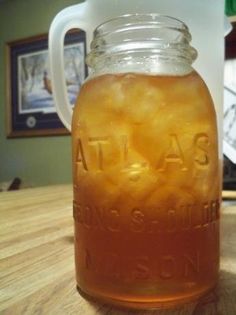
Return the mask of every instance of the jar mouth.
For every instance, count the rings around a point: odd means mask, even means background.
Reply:
[[[192,38],[187,25],[180,20],[174,17],[153,13],[148,14],[128,14],[116,17],[101,24],[94,30],[94,38],[91,44],[91,51],[86,59],[87,65],[94,68],[99,61],[113,62],[118,59],[137,59],[140,61],[143,57],[147,63],[147,58],[151,60],[173,61],[173,60],[190,64],[197,58],[197,52],[190,44]],[[104,67],[105,62],[102,63]]]
[[[189,41],[191,41],[191,35],[188,28],[186,24],[177,18],[166,15],[162,15],[157,13],[152,13],[142,14],[136,13],[134,14],[127,14],[115,17],[108,20],[98,25],[94,31],[94,38],[101,35],[103,36],[111,32],[117,31],[117,27],[119,27],[119,32],[127,31],[127,28],[130,29],[139,27],[139,29],[146,28],[168,28],[182,32],[184,32],[184,34]]]

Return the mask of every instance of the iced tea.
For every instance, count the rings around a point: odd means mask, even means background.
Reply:
[[[72,134],[73,141],[74,210],[76,267],[78,288],[86,294],[102,300],[126,306],[143,307],[170,305],[188,301],[204,293],[216,284],[219,265],[219,223],[220,189],[216,118],[213,104],[207,88],[197,73],[194,71],[189,74],[181,76],[150,75],[134,73],[101,75],[90,79],[83,85],[74,110]]]

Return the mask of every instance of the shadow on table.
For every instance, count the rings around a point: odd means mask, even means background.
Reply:
[[[63,237],[64,242],[71,244],[74,244],[74,235],[68,235]]]
[[[236,292],[236,274],[230,273],[221,270],[219,283],[217,288],[198,300],[193,303],[191,303],[174,308],[162,310],[153,310],[149,311],[141,310],[130,310],[120,309],[113,306],[106,305],[95,302],[87,301],[94,309],[94,314],[99,315],[236,315],[236,306],[235,302]]]

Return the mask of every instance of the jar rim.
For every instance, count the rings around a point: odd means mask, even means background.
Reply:
[[[127,14],[115,17],[99,25],[94,31],[94,36],[90,46],[91,50],[86,59],[87,65],[96,71],[103,72],[108,68],[113,69],[117,68],[123,71],[128,67],[133,71],[136,66],[141,65],[146,67],[146,72],[155,71],[156,67],[160,68],[160,64],[169,64],[169,68],[172,68],[171,72],[175,71],[174,69],[180,68],[181,63],[186,69],[190,69],[191,64],[197,58],[197,52],[190,44],[192,37],[186,24],[177,18],[166,15],[162,15],[157,13],[152,13],[140,14],[137,13],[133,14]],[[174,68],[170,63],[175,64]]]
[[[128,14],[120,15],[107,20],[101,23],[95,28],[94,33],[94,37],[100,36],[99,35],[99,33],[106,34],[106,29],[107,27],[107,32],[111,32],[112,31],[111,27],[112,25],[114,29],[115,28],[119,25],[120,27],[122,21],[127,21],[127,23],[122,23],[125,26],[130,26],[131,24],[136,22],[136,26],[139,23],[146,23],[144,24],[150,23],[156,27],[160,26],[161,27],[165,26],[166,27],[172,28],[183,32],[186,32],[189,40],[191,40],[191,35],[190,35],[188,26],[182,21],[180,19],[167,15],[156,13],[130,13]]]

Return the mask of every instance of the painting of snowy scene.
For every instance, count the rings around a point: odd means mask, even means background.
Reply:
[[[224,115],[223,132],[224,130],[223,139],[223,151],[226,156],[234,163],[236,163],[236,59],[230,59],[225,61],[224,72]]]
[[[47,49],[36,52],[25,54],[18,56],[18,110],[19,114],[34,113],[38,112],[49,113],[56,112],[52,95],[52,91],[51,80],[49,70],[48,50]],[[81,85],[84,80],[85,76],[84,58],[85,54],[84,45],[82,42],[65,46],[64,53],[65,73],[68,96],[72,107],[74,103]]]
[[[65,135],[69,133],[61,121],[56,111],[53,95],[51,77],[49,67],[48,44],[48,34],[38,35],[21,39],[6,43],[7,54],[6,67],[6,84],[8,97],[6,109],[7,115],[7,138],[57,135]],[[74,29],[66,33],[64,40],[64,67],[65,83],[69,101],[72,107],[74,104],[82,83],[83,83],[87,75],[88,70],[85,63],[86,47],[86,33],[82,30]]]

